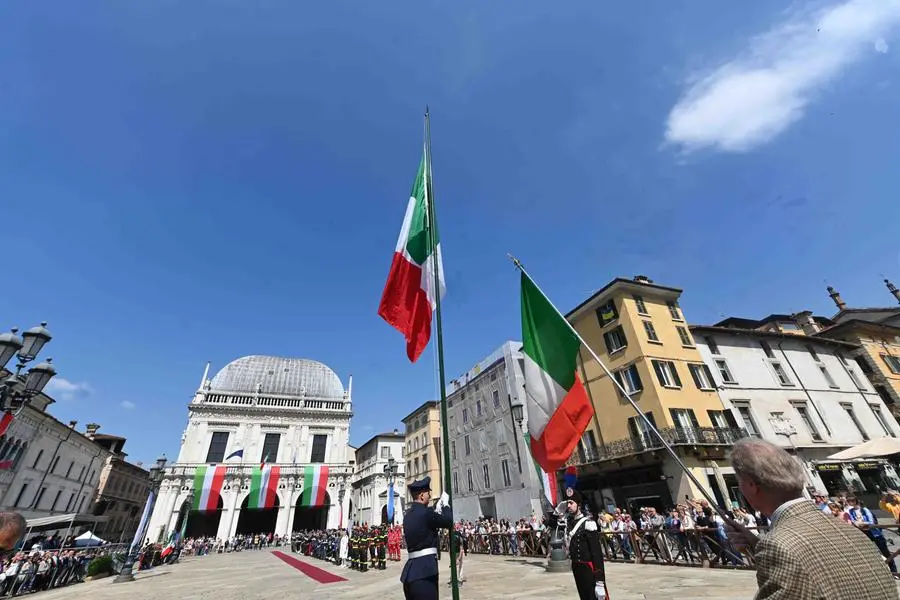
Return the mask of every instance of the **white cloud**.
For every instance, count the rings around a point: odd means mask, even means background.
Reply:
[[[887,43],[883,38],[879,38],[874,42],[874,47],[876,51],[883,54],[887,52],[889,48]]]
[[[128,410],[132,410],[136,408],[136,404],[134,402],[127,400],[123,400],[120,404],[121,407]]]
[[[95,390],[86,382],[73,382],[58,376],[50,380],[47,384],[44,390],[49,396],[63,400],[71,400],[90,395]]]
[[[666,141],[689,151],[708,147],[731,152],[745,151],[771,140],[801,118],[816,92],[862,58],[874,41],[877,50],[888,45],[883,38],[900,23],[900,0],[850,0],[817,12],[791,18],[751,41],[747,53],[724,64],[691,85],[669,114],[665,135]]]

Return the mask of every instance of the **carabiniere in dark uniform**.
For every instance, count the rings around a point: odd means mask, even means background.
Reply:
[[[567,532],[568,552],[576,585],[580,600],[607,600],[604,561],[599,531],[596,521],[580,512],[584,497],[580,492],[571,488],[566,488],[568,521]]]
[[[421,480],[412,482],[407,486],[414,501],[404,516],[404,532],[408,553],[408,559],[404,566],[400,579],[403,584],[404,593],[406,600],[438,600],[439,571],[438,566],[438,529],[453,529],[453,519],[448,495],[444,492],[433,509],[428,506],[431,499],[430,477],[427,476]]]

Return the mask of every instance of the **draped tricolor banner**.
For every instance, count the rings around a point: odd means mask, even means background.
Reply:
[[[301,503],[302,506],[313,507],[324,506],[329,469],[327,465],[309,465],[304,467],[304,482]]]
[[[198,511],[209,511],[218,509],[218,503],[223,485],[226,471],[225,465],[215,466],[216,467],[201,466],[196,468],[194,479],[194,495],[193,510]]]
[[[255,509],[271,508],[275,507],[276,493],[280,475],[280,467],[276,465],[265,465],[260,468],[254,468],[251,477],[250,493],[248,500],[248,508]]]

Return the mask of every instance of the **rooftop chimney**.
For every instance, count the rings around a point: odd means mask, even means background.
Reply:
[[[885,285],[886,283],[888,289],[898,301],[900,304],[900,290],[891,282],[887,279],[884,279]]]
[[[633,282],[634,281],[638,283],[648,284],[652,284],[653,280],[649,279],[647,276],[643,275],[638,275],[633,278]]]
[[[840,295],[832,286],[828,286],[827,290],[830,296],[839,310],[841,311],[847,308],[846,304],[842,299]]]
[[[77,420],[70,420],[68,424],[68,426],[71,428],[69,429],[73,429],[77,426],[78,422]]]
[[[814,319],[812,311],[803,311],[793,315],[793,316],[803,332],[807,335],[813,335],[819,332],[821,329]]]
[[[85,426],[86,435],[89,439],[93,439],[97,432],[100,428],[100,425],[95,423],[90,423]]]
[[[395,435],[399,435],[399,430],[395,428],[393,431],[394,436]]]

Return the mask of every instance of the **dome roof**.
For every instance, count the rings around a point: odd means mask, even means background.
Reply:
[[[256,393],[325,398],[344,398],[344,388],[338,376],[328,366],[313,360],[298,358],[288,358],[268,356],[246,356],[233,361],[220,370],[212,380],[210,386],[212,390],[245,393]]]

